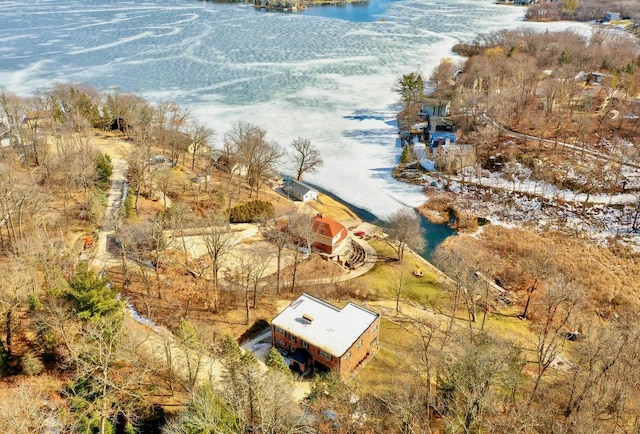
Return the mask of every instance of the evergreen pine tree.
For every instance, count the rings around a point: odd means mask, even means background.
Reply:
[[[65,296],[75,304],[75,313],[80,319],[89,320],[96,320],[103,316],[107,316],[115,314],[122,311],[124,304],[117,296],[117,292],[111,289],[107,278],[98,276],[93,270],[89,269],[87,263],[81,262],[76,269],[69,283],[70,289],[66,292]]]
[[[269,351],[266,358],[265,363],[267,367],[271,370],[282,372],[288,378],[293,379],[291,371],[284,358],[276,348],[272,347]]]

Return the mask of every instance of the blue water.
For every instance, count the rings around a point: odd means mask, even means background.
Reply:
[[[420,219],[420,224],[424,234],[425,245],[423,250],[417,252],[425,259],[430,260],[437,247],[449,237],[457,233],[445,224],[436,224],[431,222],[419,213],[417,213]],[[363,221],[384,227],[384,220],[367,210],[353,205],[345,201],[339,197],[315,185],[308,184],[346,206]]]
[[[367,22],[385,20],[385,13],[389,5],[398,0],[374,0],[371,1],[352,3],[341,5],[312,6],[298,13],[306,15],[345,20],[357,22]]]

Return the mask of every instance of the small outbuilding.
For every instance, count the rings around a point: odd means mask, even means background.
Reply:
[[[621,15],[620,13],[612,12],[606,12],[604,17],[602,21],[605,22],[617,21],[621,19]]]
[[[419,114],[420,117],[425,118],[433,116],[438,117],[445,117],[450,115],[451,101],[437,98],[425,98],[421,107]]]
[[[306,202],[313,200],[317,200],[318,196],[318,191],[301,182],[294,179],[289,178],[285,178],[284,182],[283,191],[287,194],[289,198],[301,201]]]

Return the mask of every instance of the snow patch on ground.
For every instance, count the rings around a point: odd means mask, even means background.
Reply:
[[[594,194],[578,193],[570,190],[560,189],[550,184],[530,179],[531,171],[514,162],[513,167],[507,168],[502,172],[479,171],[472,170],[455,176],[446,176],[434,173],[422,174],[420,182],[424,185],[426,193],[451,192],[455,194],[455,206],[487,219],[492,223],[510,227],[526,225],[545,230],[556,230],[572,233],[577,236],[584,237],[600,245],[605,245],[614,239],[631,248],[636,252],[640,252],[640,193]],[[637,178],[637,170],[629,174]]]

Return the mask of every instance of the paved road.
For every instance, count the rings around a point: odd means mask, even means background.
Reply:
[[[574,151],[578,151],[599,160],[618,163],[624,166],[636,169],[640,169],[640,165],[634,163],[622,161],[618,158],[614,158],[602,153],[585,149],[579,146],[550,139],[546,139],[510,130],[501,125],[496,121],[487,116],[484,112],[482,116],[507,135],[516,138],[538,141],[548,144],[561,146]]]
[[[119,264],[119,261],[112,254],[107,251],[107,241],[108,237],[113,236],[115,227],[115,217],[120,210],[126,193],[127,184],[126,182],[127,164],[125,160],[119,159],[112,159],[113,169],[110,187],[107,200],[107,204],[97,244],[95,248],[95,255],[91,263],[92,266],[99,270],[103,270],[110,266]]]

